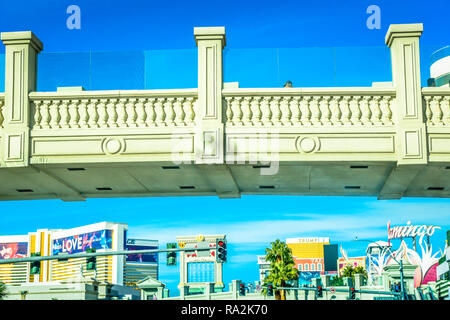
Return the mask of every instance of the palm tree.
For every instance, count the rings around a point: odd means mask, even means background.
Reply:
[[[342,277],[351,277],[354,281],[354,275],[357,274],[363,274],[365,279],[368,277],[366,269],[362,266],[359,266],[355,267],[351,265],[347,265],[343,270],[342,273]]]
[[[286,243],[281,241],[278,238],[276,241],[271,243],[271,248],[266,248],[266,261],[270,262],[271,268],[267,277],[265,278],[264,283],[266,285],[270,283],[276,287],[285,287],[288,285],[288,281],[298,279],[298,271],[295,267],[295,263],[293,258],[291,249],[287,247]],[[276,300],[286,300],[285,290],[275,290],[275,296]]]
[[[6,295],[6,285],[2,282],[0,280],[0,300],[4,300],[3,299]]]

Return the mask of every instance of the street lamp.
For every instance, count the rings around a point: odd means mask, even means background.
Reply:
[[[402,259],[401,258],[399,262],[395,257],[395,256],[392,252],[389,247],[385,247],[387,248],[389,252],[391,257],[399,264],[400,277],[401,295],[401,300],[407,300],[407,298],[404,286],[403,264]],[[364,241],[375,244],[378,248],[382,250],[383,249],[376,241],[372,241],[367,239],[358,239],[358,237],[354,237],[356,238],[352,241]]]

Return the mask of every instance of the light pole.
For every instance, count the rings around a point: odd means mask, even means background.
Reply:
[[[402,259],[401,258],[399,262],[395,257],[395,256],[392,252],[389,247],[386,247],[389,252],[391,257],[399,264],[400,278],[401,301],[402,300],[407,300],[407,298],[404,286],[403,264]],[[367,239],[358,239],[356,236],[355,239],[352,241],[364,241],[375,244],[378,248],[382,250],[383,249],[376,241],[372,241]]]

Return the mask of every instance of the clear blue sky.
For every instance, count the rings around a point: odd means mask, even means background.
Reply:
[[[62,1],[0,1],[0,31],[32,30],[45,44],[39,59],[38,90],[55,90],[56,86],[82,85],[87,89],[126,89],[196,87],[196,49],[193,33],[194,26],[226,26],[227,44],[224,57],[224,81],[239,81],[242,87],[281,86],[286,79],[293,80],[295,86],[370,86],[371,81],[390,81],[390,55],[383,41],[390,23],[424,23],[424,32],[421,38],[421,58],[422,86],[429,75],[429,59],[432,51],[450,43],[449,34],[450,26],[448,1],[191,1]],[[351,242],[354,237],[385,240],[388,219],[395,225],[404,225],[409,219],[414,224],[434,224],[443,227],[432,236],[433,252],[444,246],[445,233],[450,224],[450,199],[403,199],[399,201],[378,201],[373,198],[272,196],[245,196],[240,199],[222,200],[212,197],[178,198],[90,199],[85,202],[67,203],[58,200],[10,202],[0,202],[0,235],[23,234],[41,228],[70,228],[102,221],[129,223],[129,236],[160,240],[161,245],[175,240],[175,236],[217,233],[226,233],[229,240],[229,259],[224,272],[225,284],[234,279],[253,281],[259,277],[255,258],[276,238],[307,236],[329,236],[333,243],[339,243],[352,255],[363,255],[366,244]],[[173,294],[177,294],[178,268],[165,266],[165,257],[161,255],[160,279],[167,284]],[[66,26],[66,9],[71,3],[81,7],[81,30],[69,30]],[[374,4],[381,8],[381,30],[370,30],[366,27],[367,7]],[[111,63],[117,72],[110,75]],[[0,91],[5,87],[1,76]],[[0,70],[3,75],[4,64],[2,60]],[[362,60],[369,55],[371,61]],[[0,45],[0,55],[5,48]]]

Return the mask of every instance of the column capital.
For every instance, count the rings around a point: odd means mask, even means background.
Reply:
[[[423,25],[422,23],[419,23],[415,24],[392,24],[390,25],[385,37],[385,42],[388,47],[391,47],[392,43],[395,38],[414,37],[420,37],[423,31]]]
[[[43,45],[42,43],[33,32],[29,31],[20,31],[18,32],[2,32],[1,35],[1,39],[3,43],[5,46],[10,45],[17,45],[28,44],[32,46],[37,52],[38,53],[43,50]]]
[[[221,40],[222,46],[222,48],[226,46],[226,40],[225,27],[194,27],[194,35],[197,46],[198,46],[198,41],[201,40]]]

